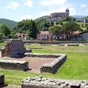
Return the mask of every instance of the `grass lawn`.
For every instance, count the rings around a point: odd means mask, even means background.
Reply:
[[[41,74],[37,74],[29,72],[18,71],[12,70],[8,70],[0,69],[0,73],[4,74],[6,78],[5,77],[5,82],[11,84],[17,84],[19,85],[24,78],[30,76],[35,76],[42,75],[44,77],[58,78],[63,79],[84,79],[88,80],[88,67],[87,69],[88,65],[88,46],[67,46],[69,47],[62,46],[58,46],[44,45],[35,44],[31,45],[26,45],[25,44],[26,48],[31,48],[34,54],[35,53],[50,53],[61,54],[59,53],[63,54],[67,54],[67,60],[57,72],[56,74],[51,74],[45,73]]]

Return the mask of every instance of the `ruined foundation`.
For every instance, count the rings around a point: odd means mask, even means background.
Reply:
[[[36,77],[28,77],[22,81],[21,88],[88,88],[88,81],[84,81],[74,80],[64,80],[52,79],[48,78]]]
[[[0,60],[0,68],[8,69],[15,70],[20,70],[24,71],[28,69],[28,62],[24,61],[20,61],[10,60]]]
[[[44,64],[41,66],[40,71],[41,72],[55,73],[61,66],[66,60],[67,59],[67,55],[65,54],[40,54],[36,53],[38,54],[34,53],[29,53],[31,54],[26,54],[27,56],[32,57],[37,57],[50,58],[54,58],[54,60],[52,62]]]

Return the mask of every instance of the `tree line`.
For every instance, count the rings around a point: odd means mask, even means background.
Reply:
[[[28,20],[23,20],[17,23],[17,24],[12,30],[8,28],[9,27],[3,24],[0,24],[0,40],[2,37],[9,38],[16,38],[16,33],[24,33],[28,34],[29,37],[35,39],[36,39],[37,35],[38,32],[41,31],[49,31],[53,36],[54,34],[57,38],[60,36],[57,36],[63,33],[67,34],[72,35],[73,32],[77,30],[82,31],[82,29],[80,25],[75,22],[74,22],[67,18],[66,22],[61,22],[63,21],[58,22],[60,21],[56,22],[50,22],[44,19],[40,19],[35,21],[34,20],[30,20],[26,19]]]

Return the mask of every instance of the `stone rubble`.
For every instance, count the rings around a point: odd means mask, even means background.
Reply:
[[[21,88],[88,88],[88,81],[84,80],[83,81],[79,80],[62,80],[56,79],[46,78],[42,78],[42,76],[38,77],[28,77],[26,78],[22,81]]]

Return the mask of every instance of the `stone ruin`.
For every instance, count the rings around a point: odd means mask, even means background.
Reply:
[[[63,64],[66,60],[67,59],[67,55],[65,54],[45,54],[31,53],[27,53],[29,54],[24,54],[27,55],[29,57],[37,57],[50,58],[54,58],[54,60],[53,61],[42,65],[40,69],[40,70],[41,73],[46,72],[55,74],[53,73],[57,72],[57,70],[62,66],[60,65],[64,65]],[[30,67],[30,62],[29,65]]]
[[[22,61],[10,60],[6,60],[0,59],[0,68],[8,69],[15,70],[19,70],[24,71],[28,70],[28,62],[26,61]]]
[[[62,66],[60,65],[64,65],[62,64],[66,61],[67,57],[65,54],[60,54],[62,55],[53,55],[58,57],[54,59],[56,60],[54,60],[50,63],[43,64],[40,69],[42,73],[43,72],[47,72],[52,73],[58,72],[56,71]]]
[[[59,68],[60,68],[62,64],[66,61],[67,57],[65,54],[44,54],[46,55],[42,54],[36,54],[32,53],[34,54],[30,53],[26,54],[25,51],[26,53],[26,47],[25,49],[24,44],[22,40],[17,40],[14,39],[10,40],[7,44],[4,49],[1,50],[1,55],[2,57],[7,57],[8,56],[14,58],[19,58],[25,55],[35,57],[33,56],[42,57],[46,57],[53,58],[51,57],[55,58],[52,62],[45,64],[42,65],[40,69],[40,72],[44,72],[55,73],[58,69]],[[0,67],[3,68],[8,69],[23,70],[28,70],[29,66],[27,61],[23,61],[9,60],[3,60],[3,58],[0,60]]]
[[[64,46],[84,46],[84,44],[80,43],[65,43]]]
[[[21,86],[21,88],[88,88],[88,81],[84,80],[85,81],[77,80],[64,80],[54,79],[46,78],[42,78],[42,76],[38,77],[28,77],[23,80]]]
[[[1,86],[4,86],[4,75],[2,75],[0,74],[0,88],[1,88]]]
[[[25,51],[26,53],[26,47],[25,49],[24,44],[22,40],[18,40],[13,39],[9,40],[10,41],[6,44],[8,45],[5,45],[5,48],[1,50],[1,57],[7,57],[7,56],[11,57],[15,57],[16,58],[24,56]]]
[[[27,61],[23,61],[11,60],[7,60],[9,59],[5,60],[4,61],[3,57],[7,57],[18,58],[23,57],[25,55],[26,49],[24,46],[24,44],[22,40],[18,40],[13,39],[9,40],[7,44],[6,44],[4,49],[1,49],[1,53],[0,64],[0,68],[8,69],[17,70],[22,70],[23,71],[28,70],[28,62]]]

